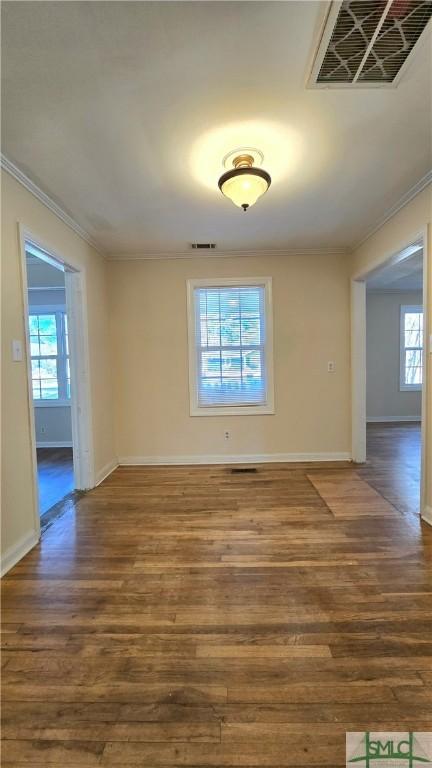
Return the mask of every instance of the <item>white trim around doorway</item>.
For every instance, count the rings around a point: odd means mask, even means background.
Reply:
[[[40,529],[38,488],[35,423],[31,376],[31,360],[29,338],[29,316],[26,244],[29,243],[37,249],[41,259],[65,272],[66,303],[68,318],[71,367],[71,389],[74,394],[70,401],[72,424],[72,437],[75,487],[80,490],[86,490],[95,486],[95,480],[91,408],[92,410],[89,365],[85,270],[78,265],[68,262],[48,244],[42,241],[23,224],[18,223],[18,233],[21,253],[22,303],[24,315],[25,339],[25,351],[27,366],[27,398],[30,429],[33,472],[34,530],[39,537]]]
[[[366,461],[366,296],[366,281],[374,273],[384,268],[408,259],[421,248],[423,249],[423,309],[426,320],[424,327],[428,328],[427,319],[429,315],[428,276],[428,232],[426,226],[421,231],[416,233],[396,251],[384,255],[366,270],[354,275],[351,281],[351,362],[352,378],[351,382],[352,394],[352,456],[354,462],[362,463]],[[426,505],[426,441],[427,409],[428,366],[424,365],[423,372],[421,428],[421,469],[420,514],[427,522],[432,523]]]

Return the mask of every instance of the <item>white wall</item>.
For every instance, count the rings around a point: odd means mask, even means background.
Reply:
[[[205,460],[214,457],[251,456],[268,457],[292,454],[323,454],[330,457],[350,456],[349,286],[347,257],[342,255],[282,255],[275,256],[125,261],[109,263],[110,289],[110,316],[112,337],[117,453],[122,461],[170,461]],[[190,278],[258,277],[269,276],[273,278],[275,415],[206,416],[191,417],[189,399],[186,280]],[[328,374],[326,363],[331,360],[336,362],[336,372]],[[230,431],[230,440],[223,438],[226,430]]]
[[[53,447],[72,447],[71,406],[35,406],[35,426],[37,447],[42,447],[46,446]]]
[[[400,379],[400,305],[422,305],[422,292],[393,293],[387,292],[376,292],[367,294],[367,404],[367,419],[375,421],[421,420],[421,391],[400,391]]]
[[[65,284],[65,279],[63,271],[35,257],[27,257],[27,281],[29,287],[47,288],[64,288]]]

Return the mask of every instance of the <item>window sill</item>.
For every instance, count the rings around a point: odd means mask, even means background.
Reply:
[[[401,390],[399,391],[421,391],[422,389],[422,385],[403,385],[401,384],[399,389]]]
[[[71,400],[33,400],[33,404],[35,408],[46,407],[71,407]]]
[[[229,406],[191,407],[190,412],[190,416],[195,417],[218,416],[229,416],[274,415],[275,411],[273,405],[266,404],[268,405],[252,406]]]

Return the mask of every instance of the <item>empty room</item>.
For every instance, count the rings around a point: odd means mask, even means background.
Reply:
[[[210,768],[324,768],[432,765],[432,4],[429,0],[85,1],[2,2],[1,388],[2,764],[5,768],[173,767]]]

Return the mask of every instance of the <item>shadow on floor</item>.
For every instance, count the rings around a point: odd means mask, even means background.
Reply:
[[[73,458],[72,448],[37,448],[38,487],[39,491],[39,508],[41,516],[45,514],[52,506],[61,500],[74,489]]]
[[[421,422],[398,422],[396,423],[368,423],[367,428],[367,463],[358,469],[358,474],[367,481],[401,512],[418,515],[420,508],[421,431]]]

